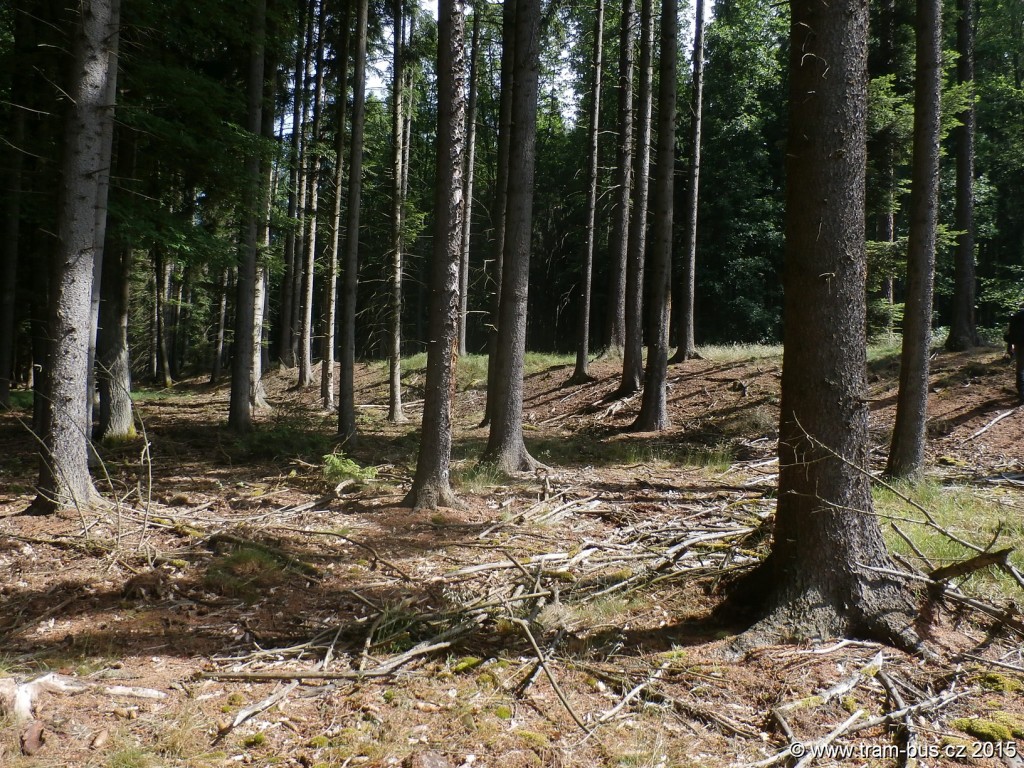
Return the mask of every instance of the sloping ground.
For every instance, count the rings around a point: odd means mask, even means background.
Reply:
[[[241,440],[224,431],[227,388],[190,384],[140,400],[146,439],[104,448],[106,510],[50,519],[17,516],[31,499],[33,442],[14,414],[0,414],[0,693],[50,670],[58,675],[35,699],[34,717],[47,739],[32,757],[22,754],[26,726],[8,715],[0,740],[2,766],[412,765],[417,766],[705,766],[786,764],[786,745],[825,739],[850,752],[816,755],[815,765],[896,765],[893,750],[909,733],[926,765],[1013,765],[1009,740],[1024,736],[1020,619],[985,615],[986,605],[1004,605],[1018,585],[976,574],[965,587],[981,602],[973,606],[952,600],[928,615],[934,657],[924,662],[870,643],[801,642],[732,659],[727,644],[735,629],[706,621],[724,579],[763,555],[770,534],[780,359],[721,352],[671,369],[669,396],[674,428],[660,435],[623,434],[640,401],[605,402],[615,385],[616,362],[597,361],[594,384],[565,388],[571,367],[537,359],[527,382],[527,444],[551,470],[509,479],[475,464],[486,437],[479,361],[467,361],[459,397],[455,479],[465,508],[426,513],[396,507],[407,488],[417,443],[415,427],[385,424],[385,372],[379,363],[362,367],[358,384],[361,440],[350,456],[377,476],[324,479],[323,455],[333,451],[334,415],[317,412],[315,392],[290,390],[294,372],[276,373],[267,384],[275,407],[256,434]],[[929,450],[940,495],[987,499],[949,530],[980,547],[1024,538],[1019,497],[1022,416],[1012,412],[1011,372],[995,351],[935,358]],[[872,430],[882,459],[894,405],[894,362],[884,357],[872,363]],[[418,416],[422,370],[406,375],[408,414]],[[909,732],[891,730],[877,719],[909,707]],[[973,554],[960,546],[937,557],[919,540],[936,565]],[[894,515],[907,530],[920,513],[904,505]],[[908,549],[907,568],[924,567]]]

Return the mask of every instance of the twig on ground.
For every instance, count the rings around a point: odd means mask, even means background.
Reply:
[[[547,661],[526,621],[518,618],[511,618],[512,622],[520,626],[529,642],[543,671],[551,684],[556,695],[574,721],[585,733],[590,734],[591,730],[575,711],[566,697],[549,667]]]

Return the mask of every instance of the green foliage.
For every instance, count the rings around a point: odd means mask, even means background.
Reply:
[[[324,464],[323,471],[324,479],[331,484],[337,484],[347,480],[351,480],[362,483],[375,478],[378,470],[374,467],[362,467],[352,459],[346,456],[340,450],[322,456]]]
[[[281,420],[267,427],[260,427],[236,441],[244,456],[251,460],[276,460],[297,458],[308,460],[319,458],[331,449],[334,440],[332,436],[287,418]]]
[[[209,566],[204,577],[204,585],[219,594],[252,602],[265,595],[267,589],[282,583],[284,576],[281,561],[269,552],[256,547],[241,547],[228,554],[218,555]]]

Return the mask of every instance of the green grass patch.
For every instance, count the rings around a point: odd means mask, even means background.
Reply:
[[[12,390],[10,393],[10,408],[13,410],[26,411],[33,409],[34,397],[33,390]]]
[[[254,547],[241,547],[230,553],[217,556],[210,564],[204,577],[204,583],[206,587],[220,594],[250,602],[254,602],[265,593],[267,589],[280,585],[285,579],[284,566],[278,558],[265,550]]]
[[[308,461],[320,461],[325,454],[331,453],[337,436],[319,431],[304,424],[291,421],[283,421],[264,427],[259,427],[251,433],[237,439],[235,446],[248,460],[278,460],[298,458]]]
[[[493,464],[479,461],[475,461],[464,466],[453,468],[452,477],[455,487],[467,493],[474,494],[485,494],[490,488],[504,484],[507,480],[506,475]]]
[[[999,532],[993,550],[1011,547],[1016,550],[1011,559],[1018,569],[1024,567],[1024,556],[1020,553],[1024,544],[1024,527],[1018,509],[1005,502],[996,494],[968,487],[944,485],[934,480],[926,480],[915,484],[901,483],[893,487],[927,510],[939,526],[961,539],[981,547],[988,547]],[[884,516],[881,520],[889,546],[894,551],[927,569],[927,565],[920,562],[909,544],[893,531],[892,524],[896,525],[913,541],[915,546],[937,567],[964,560],[977,554],[927,525],[924,514],[888,489],[878,488],[874,492],[875,511]],[[973,573],[962,586],[972,592],[994,597],[1012,596],[1019,588],[1009,575],[997,568],[989,568]],[[886,520],[887,516],[901,520]]]
[[[699,354],[707,360],[718,363],[726,363],[762,359],[770,359],[777,358],[780,362],[783,350],[781,345],[753,344],[735,344],[731,345],[711,345],[698,347]]]

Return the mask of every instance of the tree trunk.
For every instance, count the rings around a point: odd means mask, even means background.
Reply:
[[[575,370],[568,383],[581,384],[593,380],[588,372],[591,300],[593,262],[596,237],[596,217],[598,181],[600,108],[603,61],[604,0],[597,0],[597,8],[594,30],[594,45],[591,65],[593,74],[588,134],[588,182],[586,222],[586,238],[581,279],[580,309]]]
[[[899,385],[894,431],[886,470],[890,476],[905,477],[921,474],[924,462],[926,415],[929,380],[929,362],[935,262],[935,244],[938,208],[941,76],[941,0],[917,0],[914,125],[906,297]]]
[[[298,387],[309,387],[313,381],[312,347],[313,309],[315,290],[315,270],[318,218],[319,184],[321,159],[319,147],[324,77],[324,52],[323,5],[321,4],[319,14],[315,12],[316,0],[311,0],[310,16],[315,29],[316,47],[313,98],[312,121],[307,153],[308,171],[306,182],[308,186],[307,207],[305,212],[306,226],[300,335]]]
[[[111,129],[114,105],[109,99],[117,76],[116,50],[119,28],[119,0],[96,0],[81,4],[73,35],[73,75],[68,89],[69,101],[65,126],[61,200],[58,229],[58,246],[54,261],[53,299],[49,319],[49,337],[52,341],[43,434],[43,449],[37,497],[30,511],[45,513],[72,506],[81,509],[92,505],[98,497],[88,467],[90,428],[87,418],[85,383],[89,377],[90,320],[98,217],[104,204],[100,168],[109,167]]]
[[[129,281],[132,250],[129,244],[108,238],[103,265],[99,331],[97,347],[99,406],[98,438],[118,440],[134,438],[136,434],[131,396],[131,369],[128,342],[130,287]]]
[[[704,57],[704,0],[696,0],[693,58],[693,77],[691,107],[689,180],[686,195],[686,206],[684,212],[684,224],[683,273],[681,281],[681,295],[676,307],[679,342],[678,349],[669,362],[676,363],[699,357],[696,350],[694,333],[695,319],[694,315],[697,227],[701,154]]]
[[[608,322],[607,334],[609,351],[621,354],[625,346],[626,270],[630,215],[630,196],[632,183],[633,133],[633,111],[634,45],[636,16],[634,0],[623,0],[622,9],[619,49],[617,138],[614,191],[614,205],[609,260],[611,270],[610,277]]]
[[[10,139],[13,146],[3,153],[5,172],[2,183],[6,193],[3,199],[2,239],[0,243],[0,408],[10,407],[10,390],[13,382],[16,330],[16,318],[17,272],[19,253],[19,239],[23,158],[22,149],[25,139],[25,114],[19,106],[12,109]]]
[[[497,164],[495,178],[495,197],[492,212],[494,226],[493,259],[489,273],[492,285],[491,291],[488,342],[488,377],[484,417],[480,426],[487,426],[491,424],[497,403],[497,361],[498,335],[506,232],[509,167],[512,125],[512,96],[514,80],[514,65],[517,0],[507,0],[503,3],[502,18],[502,46],[500,70],[500,86],[497,152]]]
[[[540,32],[540,0],[519,0],[516,4],[514,64],[504,254],[495,367],[495,394],[488,442],[483,458],[506,472],[535,469],[538,465],[525,448],[522,429],[523,383],[530,257],[531,250]]]
[[[156,375],[154,381],[157,385],[166,388],[172,387],[174,382],[170,372],[170,368],[167,320],[167,301],[170,289],[170,266],[167,262],[160,244],[154,244],[151,248],[155,273],[155,306],[154,310],[155,328],[155,335]]]
[[[222,270],[218,294],[217,330],[214,345],[214,356],[210,383],[215,384],[219,382],[224,361],[225,341],[225,334],[227,318],[227,299],[230,274],[230,270],[226,268]]]
[[[404,137],[403,104],[404,99],[403,86],[404,76],[403,49],[403,20],[402,7],[404,0],[393,0],[394,50],[393,55],[392,104],[392,225],[391,239],[392,255],[392,269],[389,368],[389,405],[388,420],[393,423],[402,423],[407,420],[403,411],[401,373],[402,333],[403,234],[403,213],[404,209],[402,164],[404,159],[403,141]]]
[[[255,325],[257,266],[259,243],[259,220],[262,210],[260,189],[262,185],[260,153],[254,148],[245,159],[245,174],[248,181],[243,204],[245,219],[242,246],[240,250],[237,283],[234,344],[228,426],[233,432],[242,433],[251,431],[253,424],[252,396],[254,385],[253,354]],[[256,137],[261,135],[264,82],[266,10],[266,0],[255,0],[252,21],[252,43],[247,80],[247,130]]]
[[[463,169],[466,138],[465,111],[464,0],[440,0],[438,11],[438,137],[437,141],[434,246],[432,256],[429,334],[423,417],[416,472],[411,489],[404,502],[408,507],[432,509],[457,503],[450,485],[449,469],[452,443],[453,412],[458,354],[460,256],[463,233]]]
[[[300,256],[302,252],[302,210],[300,206],[301,191],[305,189],[304,177],[302,171],[302,128],[305,112],[305,82],[307,57],[311,46],[307,44],[307,31],[311,23],[308,13],[308,2],[299,2],[299,27],[302,33],[296,47],[293,72],[294,88],[292,107],[292,128],[289,153],[290,161],[288,197],[288,216],[293,228],[285,235],[284,250],[285,271],[281,291],[281,306],[279,322],[279,355],[283,365],[290,368],[297,364],[298,338],[296,331],[296,298],[301,292],[302,269]]]
[[[953,308],[950,331],[946,343],[947,350],[956,351],[966,350],[979,344],[975,315],[975,283],[973,193],[974,165],[974,142],[976,127],[975,109],[972,101],[957,117],[961,124],[953,129],[956,169],[956,188],[954,218],[954,229],[959,231],[954,257]],[[957,33],[957,83],[968,87],[970,98],[974,98],[974,0],[957,0]]]
[[[637,140],[633,163],[633,204],[628,236],[628,255],[626,268],[625,313],[625,339],[622,378],[614,397],[628,397],[640,390],[643,374],[643,296],[648,201],[649,194],[653,67],[653,23],[652,0],[641,0],[639,80],[637,114]]]
[[[732,596],[733,604],[749,605],[758,621],[740,641],[740,646],[835,636],[873,637],[908,645],[917,642],[910,624],[916,614],[902,584],[872,569],[892,566],[875,516],[867,471],[866,334],[864,215],[867,24],[867,3],[826,4],[818,0],[793,0],[790,53],[790,105],[786,184],[784,348],[779,455],[780,476],[773,546],[769,558],[738,585]]]
[[[640,414],[630,428],[634,431],[661,431],[670,425],[666,404],[666,387],[673,232],[676,97],[677,83],[677,47],[678,7],[677,0],[662,0],[659,75],[657,162],[654,173],[652,202],[653,214],[650,271],[649,342]]]
[[[331,411],[336,407],[335,392],[335,372],[334,368],[336,339],[335,332],[337,305],[337,284],[339,257],[341,242],[341,217],[344,179],[345,131],[347,104],[349,44],[351,24],[351,4],[346,2],[341,22],[341,40],[337,51],[338,87],[339,96],[336,100],[337,124],[335,148],[334,202],[332,216],[332,231],[324,285],[324,351],[321,375],[321,393],[324,411]]]
[[[359,229],[362,183],[362,161],[365,115],[365,90],[368,0],[358,0],[356,22],[356,44],[353,77],[353,108],[351,132],[351,149],[345,258],[342,287],[341,354],[339,400],[339,434],[343,442],[353,444],[356,437],[354,372],[355,364],[355,327],[359,256]]]
[[[480,43],[480,23],[483,6],[474,6],[470,50],[468,107],[466,114],[466,142],[467,148],[465,162],[463,202],[465,212],[463,217],[461,249],[459,290],[460,295],[459,324],[459,355],[467,354],[468,297],[473,195],[475,172],[476,127],[478,94],[477,74]]]

